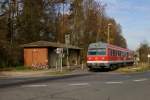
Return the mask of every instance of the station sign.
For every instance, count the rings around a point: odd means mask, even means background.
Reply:
[[[70,44],[70,34],[66,34],[68,35],[65,35],[65,42],[66,44]]]
[[[63,48],[57,48],[56,51],[57,54],[59,54],[63,53]]]

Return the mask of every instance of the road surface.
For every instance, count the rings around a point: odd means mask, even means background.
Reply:
[[[135,74],[121,74],[113,72],[100,72],[98,73],[90,73],[89,75],[74,77],[60,79],[54,80],[49,80],[35,83],[25,84],[21,84],[16,86],[4,88],[0,88],[0,100],[150,100],[150,72]]]

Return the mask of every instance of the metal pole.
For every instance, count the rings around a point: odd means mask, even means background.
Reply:
[[[61,68],[61,73],[63,70],[63,61],[62,63],[63,55],[63,48],[61,48],[60,58]]]
[[[67,64],[68,70],[70,68],[69,63],[69,56],[68,58],[69,53],[68,46],[67,49]]]
[[[108,45],[109,43],[109,36],[110,38],[109,34],[110,36],[109,31],[109,24],[108,27],[108,32],[107,37],[108,35],[107,40]]]
[[[61,73],[63,69],[62,68],[62,53],[61,56]]]
[[[147,54],[148,60],[148,65],[150,65],[150,59],[149,48],[147,48],[147,52],[148,56]]]
[[[63,19],[62,23],[63,27],[63,31],[62,35],[64,35],[64,9],[65,5],[64,4],[64,0],[63,3],[63,14],[62,18],[63,16],[62,20]],[[63,37],[61,42],[63,42],[63,38],[65,37]]]
[[[148,57],[148,63],[150,66],[150,57]]]
[[[84,64],[82,60],[82,71],[84,68]]]
[[[56,63],[56,67],[55,65],[56,68],[56,72],[58,68],[58,54],[57,57],[56,60],[57,58]]]

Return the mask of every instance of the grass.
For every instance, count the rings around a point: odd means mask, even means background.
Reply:
[[[30,68],[25,66],[18,66],[16,67],[15,67],[11,70],[16,71],[25,71],[34,70]]]
[[[137,66],[133,65],[135,66],[130,66],[124,67],[117,69],[118,72],[129,73],[143,72],[149,71],[150,69],[150,65],[146,64],[138,64]]]
[[[66,70],[64,67],[63,71],[61,71],[54,69],[34,69],[30,67],[22,66],[15,66],[17,67],[13,67],[1,68],[0,69],[1,72],[5,73],[5,75],[15,76],[20,75],[21,76],[22,75],[23,76],[32,74],[30,75],[45,75],[48,76],[46,75],[51,76],[62,76],[70,73],[72,70],[70,70],[66,68]]]
[[[61,73],[61,71],[57,71],[49,72],[48,75],[57,76],[65,75],[69,73],[71,71],[67,70],[63,70]]]
[[[13,67],[6,67],[0,68],[0,71],[31,71],[35,70],[31,68],[26,66],[17,66]]]

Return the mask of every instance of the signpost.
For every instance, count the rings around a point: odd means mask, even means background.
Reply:
[[[70,34],[66,34],[68,35],[65,35],[65,42],[67,46],[67,64],[68,70],[70,68],[69,63],[69,56],[68,58],[69,54],[69,51],[68,46],[70,43]]]
[[[56,51],[57,54],[60,54],[63,50],[63,48],[57,48]]]
[[[58,53],[60,64],[60,69],[61,73],[63,69],[62,66],[63,68],[62,62],[63,64],[62,60],[63,56],[63,48],[57,48],[56,51],[57,55]],[[57,67],[57,66],[56,65],[56,67]]]
[[[68,70],[70,68],[69,63],[69,56],[68,58],[69,54],[69,51],[67,47],[67,64]]]
[[[65,35],[65,42],[68,46],[70,43],[70,34],[66,34],[68,35]]]

